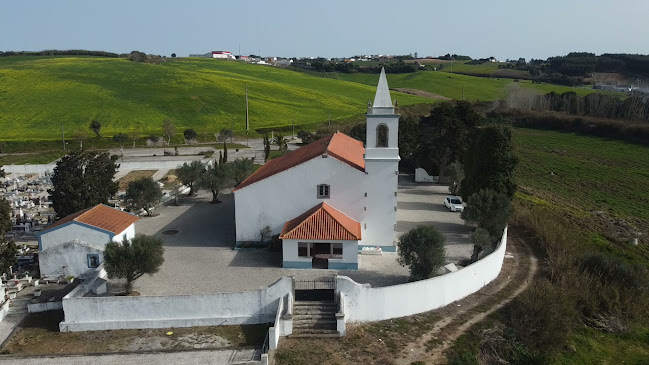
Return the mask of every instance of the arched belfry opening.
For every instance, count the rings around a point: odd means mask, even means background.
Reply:
[[[387,125],[385,124],[380,124],[377,126],[376,135],[376,147],[388,147],[388,142],[389,130]]]

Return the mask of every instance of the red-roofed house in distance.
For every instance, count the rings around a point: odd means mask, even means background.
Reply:
[[[125,238],[131,240],[135,235],[134,223],[140,218],[130,214],[102,204],[99,204],[91,208],[72,214],[61,219],[38,234],[39,248],[39,264],[42,278],[53,278],[78,277],[89,271],[98,267],[103,261],[103,255],[106,244],[111,241],[121,242]]]
[[[399,154],[398,143],[398,127],[399,117],[392,103],[385,73],[382,69],[373,104],[368,105],[366,117],[367,123],[366,146],[361,142],[339,132],[316,141],[284,155],[269,161],[234,189],[237,246],[261,241],[261,232],[268,226],[272,234],[279,234],[282,240],[283,268],[322,268],[346,270],[358,269],[358,252],[364,247],[380,247],[383,252],[396,252],[396,216]]]
[[[227,51],[212,51],[212,58],[219,59],[234,59],[236,58],[231,52]]]

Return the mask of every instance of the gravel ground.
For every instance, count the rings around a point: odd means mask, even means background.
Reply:
[[[223,204],[209,204],[210,194],[202,193],[196,197],[183,199],[180,206],[161,207],[157,212],[159,216],[142,218],[136,224],[136,232],[163,238],[165,245],[165,262],[158,273],[152,276],[144,276],[135,283],[134,289],[144,295],[192,294],[222,292],[234,292],[252,290],[272,284],[281,276],[293,276],[297,279],[311,279],[338,274],[347,276],[360,283],[368,283],[375,287],[393,285],[407,282],[408,270],[397,263],[395,254],[386,253],[381,256],[359,255],[359,271],[281,269],[281,254],[264,250],[238,251],[231,249],[235,240],[234,223],[234,203],[232,194],[222,194]],[[447,236],[447,255],[449,263],[468,257],[472,248],[468,240],[468,229],[456,213],[449,212],[442,204],[446,188],[433,185],[416,185],[405,178],[400,183],[398,201],[397,230],[399,235],[420,224],[433,224]],[[181,231],[174,235],[163,235],[164,230],[176,229]]]

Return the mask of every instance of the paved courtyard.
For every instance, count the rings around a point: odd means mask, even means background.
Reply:
[[[136,281],[134,289],[145,295],[191,294],[253,290],[272,284],[281,276],[293,276],[299,279],[311,279],[338,274],[347,276],[360,283],[368,283],[375,287],[391,285],[407,282],[408,270],[396,262],[397,255],[385,253],[381,256],[359,255],[359,271],[349,271],[288,269],[281,268],[281,252],[269,252],[265,250],[240,251],[231,249],[235,240],[234,223],[234,203],[232,194],[225,194],[221,197],[223,203],[215,205],[209,203],[210,197],[208,193],[202,193],[196,197],[183,199],[180,205],[162,207],[156,212],[161,215],[151,218],[145,217],[136,222],[136,232],[163,238],[165,246],[165,262],[158,273],[152,276],[144,276]],[[401,234],[420,224],[433,224],[447,236],[447,259],[454,262],[470,255],[471,246],[468,242],[468,231],[457,213],[450,213],[442,204],[446,188],[432,185],[416,185],[408,182],[409,177],[404,177],[404,181],[400,182],[397,231]],[[162,232],[174,229],[181,231],[174,235],[163,235]]]

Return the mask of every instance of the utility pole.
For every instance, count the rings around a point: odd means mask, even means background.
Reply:
[[[249,131],[249,115],[248,96],[248,85],[246,85],[245,92],[246,113],[246,131]]]
[[[62,140],[63,149],[64,153],[66,149],[65,142],[64,133],[63,124],[61,124]]]
[[[295,120],[296,119],[292,118],[292,139],[296,138],[295,137],[294,126],[295,128]]]

